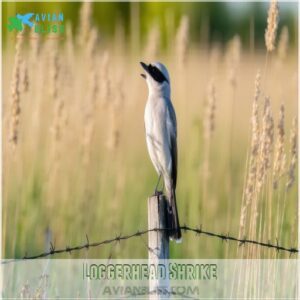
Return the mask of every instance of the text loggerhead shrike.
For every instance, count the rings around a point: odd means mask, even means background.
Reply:
[[[176,202],[176,196],[175,192],[177,179],[177,134],[176,115],[170,97],[170,80],[168,72],[165,66],[158,62],[147,65],[147,64],[140,62],[147,74],[141,74],[146,80],[148,86],[149,92],[148,98],[145,110],[145,119],[146,139],[148,151],[152,162],[159,176],[158,184],[161,176],[163,177],[169,204],[168,207],[168,215],[170,231],[170,238],[180,242],[181,238],[181,233],[177,209]],[[157,194],[157,184],[154,194]]]

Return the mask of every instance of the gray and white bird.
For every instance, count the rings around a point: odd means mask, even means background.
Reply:
[[[176,192],[175,194],[177,179],[177,130],[176,115],[170,97],[171,90],[170,87],[170,77],[167,69],[162,63],[156,62],[148,65],[142,62],[141,65],[147,74],[141,74],[146,80],[149,92],[144,116],[145,124],[147,148],[152,162],[159,177],[155,192],[157,195],[157,189],[161,175],[163,178],[168,201],[168,214],[170,233],[170,238],[179,242],[181,239],[181,233],[176,202]]]

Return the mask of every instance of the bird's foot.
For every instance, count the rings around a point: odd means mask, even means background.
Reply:
[[[163,194],[163,191],[161,191],[155,190],[153,196],[159,197],[160,196]]]

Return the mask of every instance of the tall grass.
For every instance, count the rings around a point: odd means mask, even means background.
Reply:
[[[90,20],[91,3],[84,3],[80,15],[80,32],[73,32],[69,23],[65,42],[42,39],[27,40],[28,35],[21,39],[16,39],[16,50],[8,52],[15,44],[8,44],[3,54],[4,88],[11,83],[11,89],[3,90],[4,132],[3,242],[3,257],[22,257],[25,253],[42,252],[50,236],[56,247],[84,243],[87,233],[91,242],[113,236],[119,233],[127,233],[147,227],[147,197],[153,193],[157,177],[147,153],[144,132],[143,115],[147,94],[145,82],[140,78],[139,60],[159,60],[167,65],[171,76],[172,98],[177,115],[179,159],[178,190],[178,203],[181,222],[219,232],[228,231],[232,234],[274,242],[289,246],[296,246],[297,234],[295,217],[297,208],[297,125],[295,115],[297,104],[297,49],[289,48],[286,28],[282,32],[278,52],[273,51],[263,76],[268,78],[268,87],[260,83],[259,69],[264,69],[265,49],[255,49],[255,55],[235,36],[229,46],[191,44],[189,36],[189,16],[183,16],[177,28],[171,21],[167,30],[173,34],[169,47],[162,48],[161,37],[155,25],[149,32],[149,37],[140,52],[137,46],[137,32],[133,32],[132,43],[127,42],[119,24],[116,24],[115,36],[112,40],[99,39],[99,33]],[[171,245],[172,257],[207,258],[263,257],[286,256],[272,251],[263,251],[254,246],[237,248],[234,244],[224,245],[219,241],[205,237],[196,238],[189,234],[185,234],[181,245]],[[86,253],[73,253],[73,257],[128,257],[135,258],[148,256],[145,241],[138,239],[110,247],[90,250]],[[269,25],[267,39],[275,48],[274,26]],[[290,131],[290,143],[287,135]]]

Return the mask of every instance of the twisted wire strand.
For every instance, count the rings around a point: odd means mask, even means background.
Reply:
[[[34,255],[29,255],[25,254],[23,258],[19,259],[6,260],[1,263],[3,264],[20,261],[21,260],[37,259],[46,257],[51,256],[56,254],[69,253],[82,250],[91,248],[98,247],[116,242],[124,241],[136,237],[140,237],[150,232],[163,231],[169,231],[171,228],[154,228],[135,232],[131,234],[125,235],[119,235],[114,238],[108,239],[102,241],[96,242],[90,242],[88,237],[86,234],[86,243],[76,246],[71,247],[67,245],[65,248],[57,249],[55,247],[51,242],[49,251]],[[278,239],[275,244],[270,242],[271,241],[266,242],[254,240],[249,239],[245,237],[241,239],[227,234],[223,234],[207,231],[202,229],[202,225],[200,228],[193,228],[186,225],[180,227],[183,232],[192,232],[196,233],[196,236],[204,235],[207,236],[217,238],[223,241],[231,241],[238,242],[240,246],[247,244],[253,244],[259,246],[273,249],[277,251],[289,252],[291,256],[293,254],[299,253],[299,249],[292,247],[288,248],[278,244]]]

